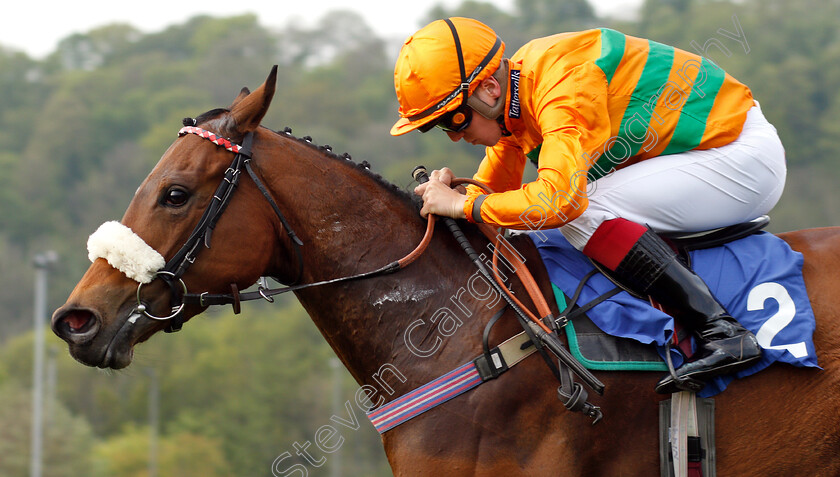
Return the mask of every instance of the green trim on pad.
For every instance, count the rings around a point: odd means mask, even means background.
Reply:
[[[558,288],[555,284],[552,283],[552,288],[556,302],[560,311],[563,311],[568,307],[564,292]]]
[[[668,371],[667,365],[664,361],[658,362],[634,361],[615,362],[609,361],[595,361],[585,358],[581,353],[573,323],[569,322],[565,328],[570,350],[573,356],[579,361],[588,369],[594,370],[615,371]]]
[[[650,361],[627,361],[623,362],[605,361],[596,361],[586,358],[581,352],[576,331],[571,320],[565,327],[570,352],[586,369],[609,371],[668,371],[667,364],[663,361],[654,362]],[[558,307],[561,311],[566,309],[567,303],[564,292],[555,285],[551,284]]]

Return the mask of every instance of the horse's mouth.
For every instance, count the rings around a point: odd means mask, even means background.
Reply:
[[[108,368],[113,369],[121,369],[126,367],[133,361],[133,346],[129,346],[126,350],[119,350],[113,344],[109,344],[105,351],[104,357],[100,363],[94,366],[104,369]]]
[[[141,326],[143,314],[135,309],[131,309],[127,314],[120,327],[105,347],[104,353],[100,362],[93,365],[102,368],[121,369],[128,366],[132,362],[134,353],[134,344],[138,336],[148,331],[148,326]]]
[[[61,338],[68,343],[70,353],[77,361],[88,366],[102,368],[121,369],[126,367],[132,362],[134,341],[141,334],[150,332],[148,325],[144,326],[138,322],[141,315],[133,308],[119,314],[123,317],[119,326],[102,326],[103,320],[94,310],[83,308],[72,308],[65,311],[54,321],[53,330]]]

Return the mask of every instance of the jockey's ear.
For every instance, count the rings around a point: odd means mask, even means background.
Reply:
[[[242,90],[231,106],[231,116],[234,120],[234,128],[237,133],[242,135],[254,130],[259,126],[262,119],[266,113],[272,100],[276,87],[277,65],[274,65],[268,77],[264,83],[252,93],[248,94],[247,88]]]
[[[484,101],[495,105],[496,100],[500,97],[501,91],[501,87],[498,81],[493,76],[489,76],[482,81],[479,86],[477,90],[481,92],[480,94],[486,96],[480,100],[488,99],[491,101]]]
[[[498,69],[490,76],[484,79],[474,91],[472,95],[467,99],[467,104],[474,110],[486,118],[495,120],[503,114],[507,92],[508,60],[503,58]]]

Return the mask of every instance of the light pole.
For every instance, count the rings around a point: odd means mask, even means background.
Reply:
[[[44,415],[43,425],[48,428],[51,425],[55,410],[55,404],[57,400],[57,358],[59,350],[55,345],[50,345],[46,352],[46,358],[44,382],[44,408],[43,417]]]
[[[57,253],[52,250],[33,256],[33,264],[36,270],[34,320],[34,354],[33,377],[33,399],[31,444],[30,477],[41,477],[42,466],[43,410],[43,394],[44,352],[45,348],[44,337],[44,323],[47,313],[47,282],[48,272],[52,265],[56,263],[58,259]]]
[[[343,406],[341,402],[342,378],[342,366],[340,360],[336,357],[331,357],[329,362],[333,372],[333,382],[332,403],[333,415],[339,415]],[[342,477],[342,466],[341,451],[340,448],[332,455],[331,477]]]
[[[149,390],[149,422],[150,432],[148,473],[149,477],[157,477],[158,473],[158,450],[159,416],[159,384],[157,370],[154,368],[148,368],[147,371],[150,377]]]

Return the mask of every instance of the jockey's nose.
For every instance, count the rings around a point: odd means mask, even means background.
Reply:
[[[463,138],[465,133],[463,132],[465,131],[455,132],[449,131],[445,131],[448,136],[453,142],[457,142]]]

